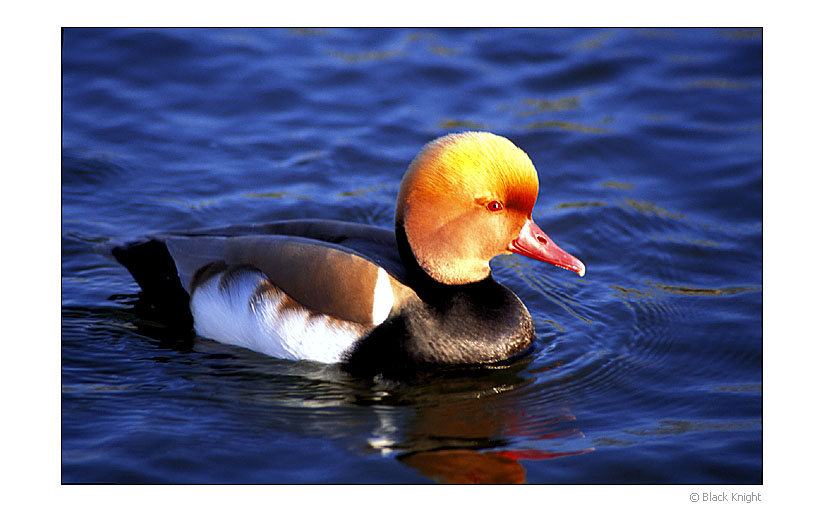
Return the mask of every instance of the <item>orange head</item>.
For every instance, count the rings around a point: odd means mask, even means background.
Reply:
[[[532,220],[532,211],[538,195],[538,177],[535,168],[527,155],[506,138],[485,132],[467,132],[443,136],[427,144],[412,161],[401,183],[396,208],[396,232],[405,235],[417,263],[430,277],[443,284],[464,284],[482,280],[490,274],[489,260],[498,255],[517,253],[574,271],[583,276],[585,267],[582,263],[559,248]]]

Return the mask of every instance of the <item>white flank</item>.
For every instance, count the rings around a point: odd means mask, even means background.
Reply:
[[[314,315],[310,318],[309,311],[289,308],[284,312],[280,311],[280,305],[285,296],[282,292],[267,295],[257,300],[253,299],[254,293],[260,284],[269,281],[263,273],[256,271],[248,271],[231,279],[231,286],[221,290],[218,286],[222,273],[212,277],[193,292],[190,305],[194,321],[195,332],[200,336],[225,343],[243,347],[275,357],[296,360],[305,359],[328,363],[341,362],[343,353],[362,335],[358,325],[339,321],[330,324],[325,315]]]
[[[374,290],[373,307],[372,315],[373,325],[378,325],[384,321],[389,315],[392,309],[394,302],[394,298],[388,274],[384,269],[379,267],[377,273],[376,281]]]

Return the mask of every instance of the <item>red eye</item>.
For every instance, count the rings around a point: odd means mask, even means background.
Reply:
[[[496,212],[501,210],[503,209],[503,205],[498,201],[496,200],[492,200],[494,201],[490,201],[487,205],[487,209],[492,212]]]

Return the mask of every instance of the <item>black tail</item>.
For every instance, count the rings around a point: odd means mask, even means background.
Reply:
[[[142,289],[142,298],[146,300],[155,311],[163,322],[178,327],[191,327],[193,322],[189,306],[189,295],[181,285],[176,266],[166,246],[162,241],[152,239],[148,241],[135,242],[113,248],[112,253],[116,260],[127,269]]]

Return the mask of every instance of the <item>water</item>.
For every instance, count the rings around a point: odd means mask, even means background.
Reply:
[[[63,33],[62,306],[62,482],[171,483],[409,483],[452,482],[761,484],[762,480],[762,36],[760,30],[84,30],[68,29]],[[306,217],[331,218],[392,227],[395,194],[404,168],[424,143],[447,132],[482,128],[508,137],[531,156],[542,183],[534,218],[556,242],[588,265],[585,278],[518,256],[498,257],[493,274],[521,297],[533,315],[538,335],[531,355],[511,365],[482,371],[441,371],[407,382],[358,380],[334,366],[279,360],[175,332],[146,310],[127,271],[96,252],[102,244],[155,232]]]

